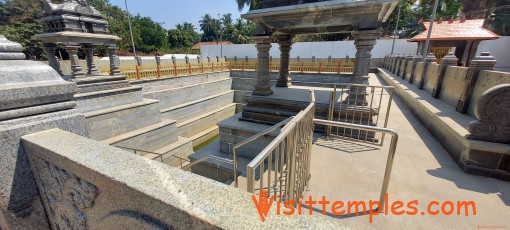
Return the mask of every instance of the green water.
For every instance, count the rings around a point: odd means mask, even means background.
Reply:
[[[193,148],[193,151],[196,152],[205,147],[211,143],[219,139],[219,135],[217,135],[211,138],[199,145]]]

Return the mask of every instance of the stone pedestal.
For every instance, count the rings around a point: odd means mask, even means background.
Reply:
[[[490,54],[489,52],[482,52],[480,56],[475,57],[474,59],[470,61],[470,67],[468,72],[466,76],[466,84],[463,89],[463,92],[457,105],[456,110],[461,113],[467,113],[471,99],[480,71],[485,70],[493,70],[495,65],[497,62]]]
[[[24,149],[21,145],[21,137],[50,129],[57,128],[84,136],[88,136],[84,115],[77,112],[74,108],[77,104],[73,100],[73,96],[76,90],[76,83],[66,81],[51,67],[39,62],[24,60],[23,49],[21,45],[9,41],[0,35],[0,94],[2,98],[0,105],[0,135],[2,139],[0,147],[0,229],[50,229],[37,187]]]
[[[258,62],[257,78],[257,82],[255,86],[255,89],[252,94],[260,96],[267,96],[273,94],[270,83],[269,58],[269,53],[271,46],[272,40],[270,36],[260,36],[252,38],[256,41],[257,56]]]
[[[417,64],[421,59],[422,61],[422,55],[419,53],[415,55],[414,56],[412,60],[413,63],[411,64],[413,65],[411,75],[408,80],[408,82],[412,84],[414,80],[416,74],[416,70]]]
[[[280,47],[280,69],[279,76],[278,80],[276,84],[276,87],[287,87],[291,84],[291,80],[289,76],[290,52],[292,44],[292,40],[293,36],[280,36],[282,37],[278,37],[278,43]]]
[[[87,74],[99,74],[99,73],[98,69],[97,69],[93,59],[93,52],[94,48],[92,44],[86,44],[88,45],[84,45],[83,48],[86,54],[87,68]]]
[[[78,48],[79,50],[80,46],[66,46],[66,51],[68,52],[70,61],[71,62],[72,78],[74,81],[76,78],[80,78],[85,76],[85,75],[82,70],[78,55]]]
[[[377,39],[383,31],[379,29],[374,30],[360,30],[352,32],[352,35],[355,40],[355,45],[357,50],[356,57],[353,74],[353,79],[352,83],[357,84],[362,84],[367,85],[369,76],[370,65],[371,51],[376,43]],[[353,86],[349,91],[349,95],[347,99],[350,103],[348,104],[363,104],[367,103],[365,98],[366,94],[366,87]]]

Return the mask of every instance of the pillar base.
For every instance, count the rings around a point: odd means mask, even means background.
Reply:
[[[252,95],[263,96],[268,96],[273,94],[273,91],[270,89],[254,89],[256,90],[252,92]]]
[[[287,77],[288,78],[283,79],[279,78],[277,81],[276,85],[274,86],[279,87],[286,88],[292,85],[291,80],[291,79]]]

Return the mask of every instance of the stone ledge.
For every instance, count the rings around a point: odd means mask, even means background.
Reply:
[[[415,86],[379,67],[378,73],[381,78],[388,84],[395,87],[395,94],[410,108],[413,113],[465,172],[510,181],[510,168],[505,168],[505,161],[510,160],[510,145],[472,140],[466,139],[469,134],[467,128],[469,123],[475,119],[467,115],[456,112],[454,107],[450,106],[446,102],[434,98],[426,91],[420,90]]]
[[[139,129],[120,135],[107,139],[100,141],[103,143],[111,145],[137,136],[142,135],[149,132],[175,124],[176,122],[175,120],[163,119],[161,119],[163,120],[159,123],[144,127],[144,128]]]
[[[66,184],[66,186],[85,186],[93,189],[95,195],[86,194],[86,198],[92,200],[85,212],[81,209],[76,212],[65,212],[72,216],[82,214],[83,219],[89,229],[104,229],[109,228],[128,229],[160,228],[177,229],[286,229],[300,228],[311,229],[346,229],[318,215],[286,216],[276,214],[276,207],[273,205],[267,216],[266,221],[262,222],[252,200],[252,194],[176,168],[150,160],[98,142],[56,129],[24,136],[22,139],[40,190],[43,194],[49,191],[42,185],[53,179],[44,173],[45,167],[51,167],[59,172],[64,172],[78,179],[79,184]],[[42,200],[45,204],[58,205],[43,196]]]
[[[156,100],[148,99],[143,99],[143,101],[124,105],[117,106],[105,109],[97,110],[89,112],[84,113],[85,117],[88,118],[116,112],[129,109],[143,106],[157,103],[160,101]]]

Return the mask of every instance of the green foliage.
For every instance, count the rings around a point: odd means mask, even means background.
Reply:
[[[196,32],[194,27],[191,23],[185,22],[184,23],[178,24],[176,25],[176,29],[174,29],[168,30],[168,34],[167,35],[168,39],[168,43],[170,47],[175,49],[182,48],[188,49],[200,41],[201,37],[201,35],[197,32]]]
[[[251,42],[250,36],[255,26],[253,22],[238,18],[234,23],[231,13],[223,15],[217,19],[212,18],[210,14],[205,14],[200,21],[200,28],[203,32],[202,39],[203,42],[216,41],[229,41],[235,44],[242,44]]]

